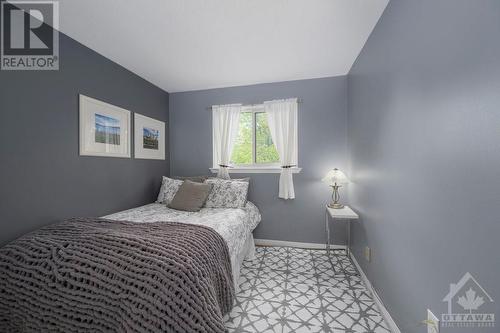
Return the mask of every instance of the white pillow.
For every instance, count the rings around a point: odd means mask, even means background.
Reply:
[[[156,203],[163,203],[170,204],[170,203],[181,185],[184,182],[181,180],[174,179],[163,176],[162,181],[162,183],[158,196]]]
[[[248,181],[234,180],[230,180],[215,178],[208,178],[205,182],[213,185],[212,189],[205,204],[205,207],[210,208],[242,208],[246,206],[249,183]]]

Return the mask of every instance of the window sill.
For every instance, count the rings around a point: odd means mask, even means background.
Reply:
[[[278,167],[234,167],[228,169],[229,174],[230,173],[240,173],[244,174],[249,173],[280,173],[282,168]],[[301,172],[302,168],[297,167],[293,167],[292,169],[291,167],[292,173],[296,174]],[[210,168],[211,173],[216,173],[218,172],[218,168]]]

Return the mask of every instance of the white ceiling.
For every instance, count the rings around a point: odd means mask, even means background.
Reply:
[[[60,2],[60,30],[75,39],[167,91],[173,92],[342,75],[347,74],[386,6],[389,0],[67,0]]]

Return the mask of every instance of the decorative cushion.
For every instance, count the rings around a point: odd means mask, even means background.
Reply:
[[[212,192],[211,191],[205,204],[205,207],[210,208],[242,208],[246,205],[248,192],[249,183],[248,181],[234,180],[228,180],[217,178],[209,178],[204,183],[213,184]]]
[[[162,183],[156,203],[164,203],[169,204],[175,195],[179,188],[183,182],[182,180],[178,180],[170,178],[164,176],[162,179]]]
[[[202,208],[206,201],[212,188],[212,184],[199,183],[186,180],[182,184],[172,200],[167,206],[171,208],[184,211],[197,212]]]

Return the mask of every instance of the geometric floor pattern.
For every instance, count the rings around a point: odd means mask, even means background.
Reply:
[[[343,250],[332,251],[329,259],[325,251],[284,247],[257,247],[255,259],[244,261],[239,282],[240,289],[236,297],[236,301],[232,310],[225,318],[227,330],[232,333],[287,333],[318,332],[327,333],[365,332],[390,333],[371,296],[362,282],[356,269]]]

